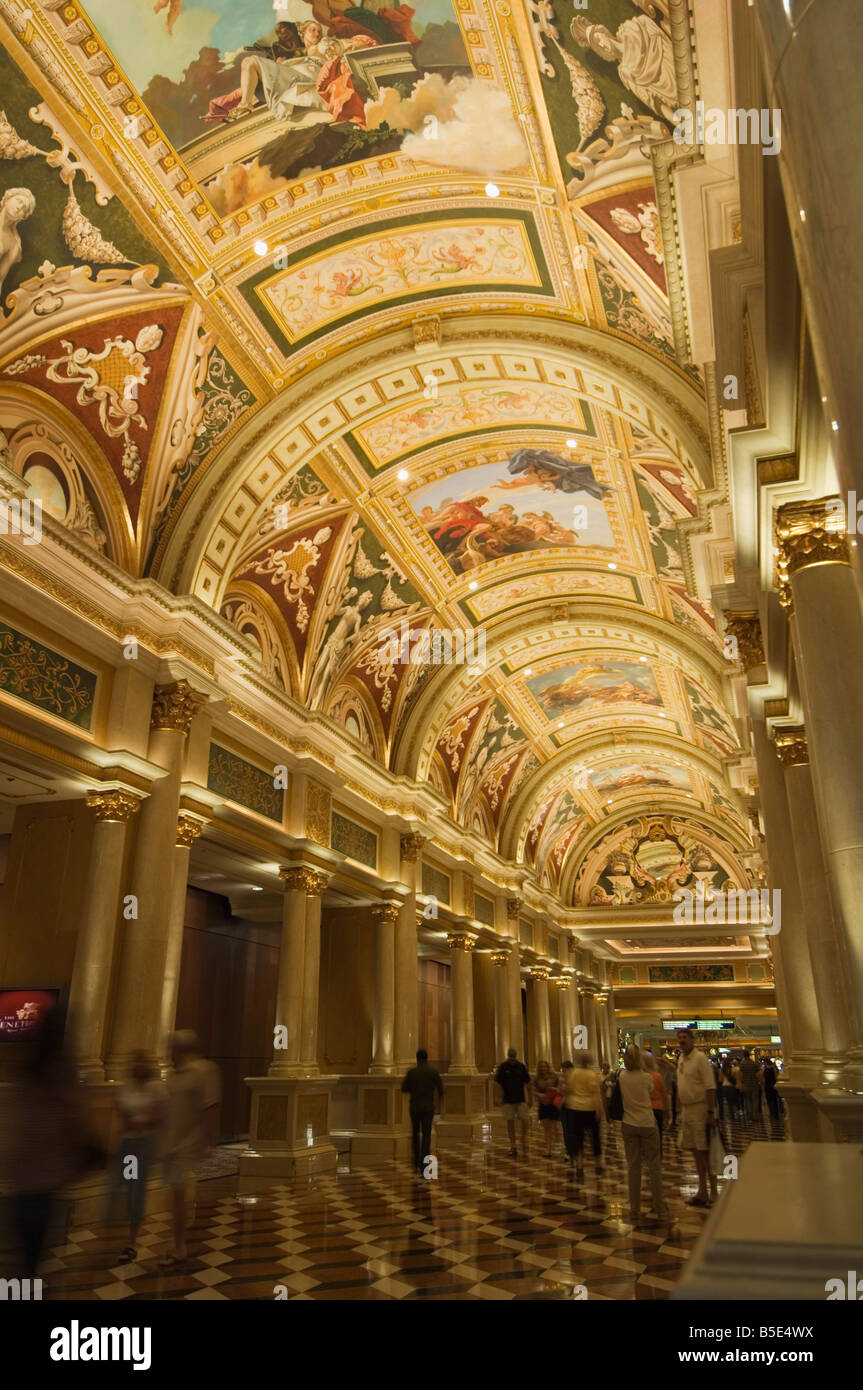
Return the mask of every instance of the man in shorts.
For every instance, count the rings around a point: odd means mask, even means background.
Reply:
[[[716,1081],[713,1067],[706,1055],[696,1049],[691,1029],[680,1029],[677,1034],[680,1050],[677,1068],[678,1095],[681,1108],[681,1144],[692,1152],[698,1174],[698,1193],[686,1201],[688,1205],[706,1208],[717,1195],[717,1177],[709,1173],[709,1136],[716,1123]],[[710,1196],[708,1196],[708,1178],[710,1185]]]
[[[511,1046],[507,1053],[507,1059],[499,1066],[495,1075],[495,1101],[501,1105],[507,1124],[507,1130],[510,1141],[510,1157],[517,1157],[515,1124],[517,1118],[521,1124],[522,1147],[523,1156],[527,1155],[527,1136],[532,1098],[532,1084],[527,1068],[517,1057],[517,1050]]]

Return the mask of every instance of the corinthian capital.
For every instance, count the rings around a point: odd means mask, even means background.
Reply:
[[[202,834],[204,827],[204,822],[194,817],[184,814],[178,815],[176,842],[177,847],[190,847]]]
[[[765,658],[759,614],[753,610],[744,612],[726,612],[725,617],[725,635],[734,639],[742,666],[745,672],[765,663]]]
[[[851,564],[841,498],[823,498],[818,500],[787,503],[777,509],[774,524],[774,531],[777,556],[777,574],[780,601],[786,608],[792,605],[791,578],[798,571],[809,566],[826,563]]]
[[[550,975],[550,971],[549,967],[536,965],[538,966],[531,966],[529,970],[529,975],[531,979],[539,981],[547,981]]]
[[[393,923],[397,921],[400,911],[400,907],[396,902],[374,903],[371,908],[372,919],[377,923]]]
[[[451,933],[447,935],[447,945],[450,950],[460,950],[468,953],[473,951],[476,943],[475,938],[465,933]]]
[[[777,754],[783,766],[795,766],[808,764],[809,758],[805,725],[777,727],[774,731],[774,740]]]
[[[285,891],[302,891],[309,897],[320,897],[329,881],[329,876],[311,869],[305,866],[289,866],[280,868],[279,875],[284,885]]]
[[[415,862],[419,859],[426,838],[415,832],[404,834],[400,838],[400,856],[402,861]]]
[[[193,718],[206,705],[206,697],[195,691],[187,681],[182,680],[155,687],[154,692],[151,719],[151,730],[175,730],[187,735]]]
[[[140,798],[121,789],[115,789],[108,791],[91,791],[86,794],[86,805],[93,810],[97,821],[102,822],[128,822],[140,807]]]
[[[493,952],[490,957],[492,962],[495,966],[506,966],[509,961],[511,952],[507,949],[501,949]]]

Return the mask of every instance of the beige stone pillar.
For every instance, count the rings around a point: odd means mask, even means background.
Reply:
[[[120,918],[120,899],[128,823],[138,810],[141,798],[124,789],[89,792],[85,801],[95,814],[86,896],[76,947],[69,994],[70,1033],[79,1059],[79,1073],[88,1083],[104,1080],[104,1042],[111,975]]]
[[[280,950],[275,1027],[286,1031],[276,1039],[287,1043],[285,1047],[274,1046],[274,1058],[267,1075],[274,1077],[312,1076],[317,1074],[317,1031],[319,1000],[320,926],[320,901],[329,876],[305,866],[286,866],[280,869],[280,877],[284,883],[283,920]]]
[[[785,726],[774,730],[774,740],[780,761],[783,765],[791,828],[794,841],[803,911],[806,926],[823,1053],[821,1078],[831,1084],[837,1079],[851,1043],[851,1025],[846,983],[846,973],[835,925],[819,829],[804,726]]]
[[[863,1095],[863,793],[863,620],[845,535],[828,528],[837,525],[825,498],[816,502],[787,504],[778,509],[776,532],[784,601],[793,605],[793,627],[815,798],[836,926],[847,977],[852,1037],[838,1086],[856,1096]]]
[[[554,978],[553,985],[558,991],[560,1052],[560,1061],[571,1060],[572,1050],[571,1038],[572,1032],[570,1001],[570,980],[565,974]]]
[[[596,1010],[598,1046],[598,1064],[601,1066],[609,1062],[609,1045],[607,1015],[607,997],[603,989],[594,996],[594,1005]]]
[[[172,887],[169,915],[160,1027],[160,1037],[164,1040],[175,1029],[186,907],[191,846],[201,834],[206,823],[201,817],[185,813],[178,816],[176,845],[171,873]]]
[[[414,1065],[417,1047],[419,1015],[418,975],[417,894],[421,889],[421,852],[426,839],[417,833],[408,833],[400,836],[400,878],[408,893],[399,913],[395,942],[396,977],[395,996],[395,1060],[397,1070],[405,1070]]]
[[[454,1075],[468,1075],[476,1073],[473,968],[473,954],[475,938],[464,932],[448,933],[447,940],[451,960],[452,1056],[448,1073]]]
[[[592,986],[586,985],[579,991],[581,998],[581,1009],[584,1024],[587,1030],[587,1050],[591,1052],[596,1062],[600,1059],[601,1047],[598,1030],[598,1023],[594,990]]]
[[[105,1072],[109,1079],[125,1079],[131,1054],[142,1049],[155,1058],[161,1047],[162,994],[173,888],[173,866],[186,734],[204,699],[184,680],[154,688],[148,760],[165,770],[165,775],[154,782],[151,793],[140,811],[131,886],[138,916],[124,923],[115,1003],[113,1035]]]
[[[519,923],[521,908],[521,900],[516,897],[506,899],[506,906],[508,931],[513,943],[507,969],[508,992],[510,1013],[510,1046],[515,1047],[520,1058],[524,1060],[527,1045],[523,1011],[520,954]]]
[[[371,913],[375,928],[375,989],[373,1031],[373,1057],[370,1073],[376,1075],[390,1075],[394,1073],[395,1019],[395,978],[396,926],[400,912],[399,904],[395,902],[373,904]]]
[[[496,1063],[503,1061],[510,1046],[517,1045],[510,1040],[512,1035],[509,981],[509,966],[512,954],[511,950],[503,949],[494,952],[491,957],[494,968],[494,1011],[495,1033],[495,1055]]]
[[[550,1060],[551,1046],[548,992],[549,968],[544,966],[532,966],[529,971],[529,987],[530,991],[529,1014],[531,1025],[531,1049],[530,1068],[533,1073],[541,1059]]]

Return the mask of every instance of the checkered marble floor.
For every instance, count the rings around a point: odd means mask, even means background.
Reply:
[[[437,1181],[416,1176],[406,1163],[385,1162],[353,1173],[346,1166],[328,1175],[275,1185],[256,1197],[237,1195],[235,1177],[201,1182],[185,1271],[167,1276],[155,1267],[166,1247],[170,1223],[168,1213],[149,1217],[139,1242],[137,1263],[125,1266],[115,1264],[126,1233],[72,1228],[67,1245],[54,1249],[42,1269],[46,1298],[114,1300],[188,1299],[193,1300],[275,1299],[277,1285],[289,1299],[560,1299],[576,1297],[576,1286],[585,1286],[589,1300],[667,1299],[700,1232],[707,1213],[684,1204],[696,1189],[688,1155],[680,1154],[674,1134],[665,1138],[664,1175],[672,1221],[668,1227],[629,1223],[626,1175],[619,1124],[606,1125],[605,1174],[598,1177],[588,1151],[584,1181],[577,1181],[563,1161],[561,1147],[551,1161],[544,1158],[538,1128],[532,1131],[528,1156],[510,1159],[505,1141],[441,1146]],[[740,1154],[751,1139],[782,1139],[779,1129],[737,1124],[730,1135],[729,1151]],[[645,1178],[644,1213],[651,1208]]]

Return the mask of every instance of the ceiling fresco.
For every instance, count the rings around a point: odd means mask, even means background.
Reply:
[[[492,6],[469,0],[371,0],[156,1],[0,0],[7,52],[0,55],[0,444],[5,462],[77,537],[131,574],[197,599],[247,638],[255,679],[305,709],[310,726],[343,729],[368,758],[433,790],[453,822],[570,904],[609,893],[607,837],[652,816],[670,817],[685,860],[703,843],[727,876],[739,875],[751,825],[728,771],[741,747],[725,660],[705,588],[696,585],[688,534],[720,487],[702,374],[690,359],[665,156],[673,111],[696,91],[688,28],[663,0],[596,0],[584,13],[559,0]]]

